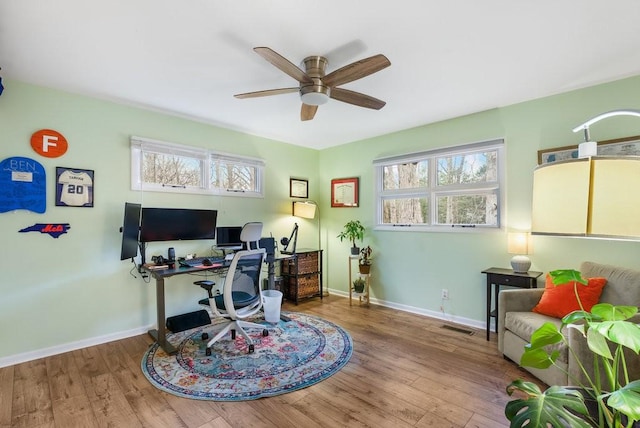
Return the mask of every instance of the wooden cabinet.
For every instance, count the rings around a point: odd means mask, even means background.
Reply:
[[[322,273],[322,250],[299,250],[295,254],[288,258],[281,260],[281,274],[283,281],[283,289],[284,297],[297,303],[301,299],[319,296],[321,299],[323,296]]]

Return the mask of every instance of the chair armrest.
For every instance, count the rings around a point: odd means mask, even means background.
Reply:
[[[499,294],[499,311],[504,313],[509,312],[520,312],[531,311],[538,303],[544,291],[544,288],[535,288],[531,289],[519,289],[501,290]]]
[[[535,288],[531,289],[501,290],[498,296],[498,312],[496,321],[498,326],[498,347],[501,352],[503,351],[503,346],[505,318],[507,312],[530,312],[536,305],[539,301],[544,291],[544,288]]]

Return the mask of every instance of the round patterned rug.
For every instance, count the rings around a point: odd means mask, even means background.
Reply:
[[[142,371],[150,382],[159,389],[181,397],[204,400],[229,401],[249,400],[282,394],[310,386],[327,378],[342,368],[351,358],[353,345],[350,335],[339,326],[317,317],[301,313],[283,312],[291,321],[281,321],[277,324],[270,324],[259,318],[251,320],[264,324],[269,331],[269,335],[263,338],[261,329],[246,329],[255,344],[255,352],[248,355],[246,342],[239,333],[233,341],[229,334],[213,345],[211,357],[205,355],[206,342],[201,339],[201,332],[207,331],[211,339],[220,328],[222,322],[168,335],[168,341],[178,348],[178,353],[170,357],[156,344],[152,345],[142,359]]]

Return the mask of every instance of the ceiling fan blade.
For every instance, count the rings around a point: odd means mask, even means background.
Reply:
[[[341,88],[332,88],[330,92],[330,98],[347,103],[362,107],[379,110],[386,105],[386,102],[370,96],[360,93]]]
[[[303,71],[278,53],[267,47],[255,47],[254,51],[276,67],[299,82],[304,83],[312,83],[311,78]]]
[[[318,106],[316,105],[312,105],[304,104],[303,102],[300,115],[302,121],[306,121],[311,120],[313,119],[318,108]]]
[[[233,96],[236,98],[242,99],[277,95],[287,93],[298,92],[300,87],[293,87],[291,88],[285,88],[266,90],[252,92],[237,94]]]
[[[327,75],[322,80],[325,85],[331,87],[338,86],[367,76],[383,69],[391,65],[390,61],[383,54],[379,54],[371,57],[354,62],[334,71]]]

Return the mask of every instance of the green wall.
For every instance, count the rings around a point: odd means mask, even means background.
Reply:
[[[368,228],[364,241],[374,249],[372,276],[372,296],[396,307],[477,326],[484,327],[486,283],[481,271],[491,266],[508,268],[510,257],[506,250],[506,230],[530,228],[532,173],[537,164],[537,150],[581,143],[582,133],[572,133],[574,127],[603,112],[624,108],[638,108],[640,104],[640,76],[590,88],[487,111],[324,150],[320,153],[320,179],[324,202],[330,199],[328,183],[332,178],[358,176],[361,182],[361,203],[359,208],[323,208],[323,232],[328,239],[328,281],[332,287],[347,291],[349,245],[334,238],[349,219],[360,219]],[[494,232],[465,231],[461,233],[439,232],[385,231],[374,229],[375,215],[374,170],[371,162],[376,158],[498,138],[505,138],[506,156],[506,203],[505,230]],[[636,242],[533,236],[532,270],[546,271],[562,268],[578,268],[581,261],[589,260],[631,267],[640,266],[640,244]],[[640,134],[640,119],[626,116],[608,119],[591,126],[591,137],[597,140],[604,140]],[[441,302],[441,288],[449,288],[450,301]]]
[[[532,173],[540,149],[580,143],[581,136],[570,129],[601,112],[622,108],[639,108],[640,76],[603,85],[501,108],[318,151],[264,139],[150,111],[79,96],[9,80],[0,101],[0,159],[15,156],[31,157],[43,164],[48,175],[46,214],[17,211],[0,214],[2,278],[0,282],[0,365],[142,332],[155,322],[155,286],[130,275],[131,263],[119,260],[121,220],[125,200],[149,206],[217,208],[220,224],[239,224],[257,219],[265,223],[264,233],[277,237],[288,236],[295,220],[300,224],[299,247],[315,247],[318,238],[317,221],[292,218],[288,177],[309,178],[311,199],[320,202],[322,247],[325,251],[325,283],[333,292],[346,294],[349,245],[335,238],[349,219],[360,219],[368,228],[364,241],[375,249],[372,283],[373,298],[384,304],[481,327],[484,323],[485,281],[480,271],[490,266],[509,267],[505,231],[457,233],[375,231],[373,227],[375,199],[372,162],[375,158],[503,137],[506,145],[506,227],[517,229],[529,227]],[[130,188],[129,136],[133,135],[263,158],[266,163],[266,198],[260,199],[134,192]],[[584,259],[632,267],[639,265],[640,245],[636,242],[534,237],[533,269],[541,271],[577,266]],[[53,177],[56,166],[95,170],[95,208],[55,207]],[[177,277],[167,281],[167,315],[172,315],[197,309],[195,302],[202,297],[202,290],[191,284],[194,278]],[[30,134],[45,127],[65,134],[71,148],[64,156],[56,159],[42,158],[30,149]],[[355,176],[360,178],[360,208],[330,208],[330,179]],[[592,126],[592,137],[601,140],[640,134],[640,121],[632,117],[611,118]],[[38,222],[71,223],[70,232],[57,239],[38,233],[17,233],[20,229]],[[208,251],[202,243],[175,244],[177,254]],[[167,245],[153,244],[146,254],[166,254]],[[450,298],[441,309],[440,290],[448,287]]]
[[[257,220],[264,222],[264,234],[276,237],[289,236],[294,223],[289,195],[289,176],[309,179],[311,197],[317,198],[318,151],[273,141],[157,113],[25,84],[5,79],[5,90],[0,100],[0,159],[17,156],[35,159],[44,166],[47,176],[47,209],[44,215],[22,210],[0,214],[2,276],[0,286],[0,367],[5,357],[21,354],[19,359],[49,348],[73,346],[144,331],[155,322],[155,286],[130,275],[131,262],[119,260],[124,201],[141,203],[145,206],[206,208],[218,210],[218,222],[222,225],[238,225]],[[265,198],[246,198],[139,192],[130,190],[130,152],[129,139],[133,135],[263,158],[266,164]],[[55,207],[55,166],[95,170],[95,208]],[[167,315],[197,310],[197,301],[205,292],[191,283],[199,278],[180,276],[167,281]],[[30,146],[30,136],[39,129],[53,129],[63,134],[69,142],[68,152],[62,157],[51,159],[39,156]],[[178,255],[194,252],[205,255],[212,243],[192,241],[187,243],[156,243],[148,245],[147,256],[167,253],[168,246],[174,246]],[[41,222],[70,223],[70,231],[56,239],[41,233],[17,233],[21,229]],[[314,232],[300,235],[300,246],[317,246],[315,222],[304,225]]]

